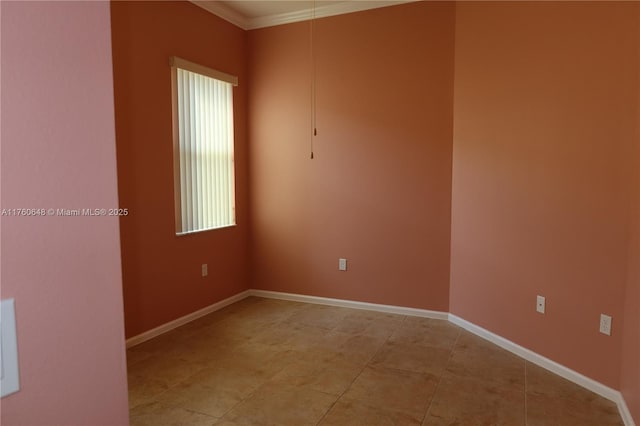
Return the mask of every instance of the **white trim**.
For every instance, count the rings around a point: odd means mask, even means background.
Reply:
[[[618,411],[620,411],[620,418],[621,416],[625,426],[636,426],[635,422],[633,421],[633,417],[631,416],[631,412],[627,406],[627,402],[624,400],[624,396],[620,393],[620,399],[617,401],[618,405]]]
[[[605,398],[617,404],[621,416],[626,426],[635,426],[622,395],[620,392],[581,374],[545,357],[483,328],[465,320],[453,314],[449,314],[449,321],[474,334],[516,355],[564,378]]]
[[[211,13],[231,23],[236,26],[246,30],[249,24],[249,20],[241,14],[237,12],[223,3],[218,1],[189,0],[194,4]]]
[[[339,15],[361,11],[391,6],[418,1],[416,0],[405,0],[391,1],[381,0],[379,1],[347,1],[316,7],[314,12],[313,8],[307,8],[299,11],[277,14],[250,19],[247,29],[256,29],[298,22]]]
[[[448,319],[448,313],[444,312],[413,308],[397,306],[354,301],[313,296],[253,289],[249,291],[251,296],[302,302],[308,303],[325,305],[365,310],[404,315],[430,318],[444,320]]]
[[[187,60],[176,56],[171,56],[169,63],[172,68],[178,68],[199,74],[228,83],[234,86],[238,86],[238,77],[233,75],[204,66]]]
[[[189,0],[194,4],[243,29],[248,30],[256,29],[291,23],[304,21],[326,17],[391,6],[414,2],[419,0],[384,0],[362,1],[344,1],[323,6],[312,8],[307,8],[297,11],[270,15],[253,18],[248,18],[221,2],[215,1]]]
[[[622,394],[620,394],[620,398],[617,402],[618,407],[620,414],[625,426],[636,426],[636,425],[631,414],[624,398]]]
[[[250,290],[247,290],[212,304],[201,309],[142,333],[126,340],[126,348],[130,348],[181,326],[213,312],[221,309],[231,304],[250,296]]]

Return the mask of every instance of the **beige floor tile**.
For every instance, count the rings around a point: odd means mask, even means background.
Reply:
[[[289,350],[274,346],[252,341],[248,341],[234,349],[232,352],[216,358],[205,365],[209,368],[223,368],[229,371],[247,371],[259,377],[268,379],[281,370],[286,365],[289,360],[288,356]]]
[[[159,403],[155,402],[137,407],[130,411],[130,426],[212,426],[217,422],[217,418],[187,410],[180,408],[166,406]]]
[[[273,360],[273,362],[258,363],[254,365],[248,364],[244,362],[231,359],[226,359],[217,364],[203,370],[191,377],[188,383],[194,383],[214,390],[227,391],[232,391],[244,397],[249,395],[265,383],[281,370],[285,366],[280,364],[280,360]]]
[[[397,369],[421,373],[428,373],[437,376],[441,375],[446,367],[451,354],[451,350],[443,348],[401,344],[386,342],[371,361],[369,365],[374,366]]]
[[[580,401],[564,398],[556,398],[543,395],[527,395],[527,426],[572,426],[576,425],[585,426],[624,426],[615,404],[609,401],[599,401],[588,404]]]
[[[244,398],[256,390],[284,368],[288,360],[286,356],[287,352],[274,350],[271,346],[256,343],[248,342],[229,355],[208,363],[206,368],[190,378],[189,383],[197,384],[218,392],[229,393]]]
[[[293,314],[285,322],[301,325],[326,329],[334,329],[350,311],[349,309],[337,307],[320,305],[310,305],[309,307]]]
[[[154,401],[158,397],[169,389],[168,385],[162,381],[151,378],[146,378],[129,374],[128,377],[128,397],[130,410],[140,405]]]
[[[248,339],[216,339],[204,334],[202,334],[189,340],[164,351],[163,354],[170,357],[175,358],[194,363],[207,364],[215,360],[226,356],[230,356],[241,345],[249,341]]]
[[[322,359],[315,362],[293,362],[287,365],[268,382],[273,385],[285,385],[306,388],[334,395],[339,396],[347,389],[359,374],[363,368],[359,365],[332,359]]]
[[[153,353],[151,352],[128,350],[126,351],[127,367],[131,368],[137,363],[143,361],[151,357]]]
[[[524,391],[524,378],[525,360],[503,349],[491,344],[487,345],[486,341],[474,336],[468,336],[465,331],[460,337],[454,349],[450,360],[445,371],[462,378],[473,378],[516,391]]]
[[[335,353],[330,351],[319,351],[307,350],[303,351],[293,350],[287,350],[278,355],[278,360],[283,367],[286,366],[297,363],[320,364],[337,361],[346,362],[338,359]]]
[[[294,327],[290,324],[276,324],[264,328],[251,336],[250,341],[264,344],[281,348],[289,348],[288,343],[294,340]],[[327,333],[324,330],[320,333]]]
[[[427,318],[413,317],[406,317],[404,321],[399,328],[394,331],[390,338],[391,342],[402,344],[445,348],[449,349],[453,347],[460,333],[460,328],[444,320],[439,320]]]
[[[274,346],[251,340],[237,346],[233,351],[229,353],[229,359],[237,363],[243,363],[251,366],[262,363],[266,363],[274,358],[285,350]]]
[[[228,424],[243,425],[271,425],[276,426],[293,425],[297,426],[316,425],[330,408],[338,397],[309,389],[284,385],[279,386],[264,386],[225,415],[222,421]]]
[[[348,313],[337,325],[333,330],[340,332],[359,335],[386,338],[392,335],[403,323],[404,316],[398,315],[361,310]]]
[[[601,397],[544,369],[533,364],[527,362],[527,424],[533,426],[553,424],[554,425],[573,425],[596,426],[623,425],[616,404]]]
[[[280,346],[290,350],[302,352],[313,350],[317,347],[322,338],[329,333],[328,329],[321,328],[289,323],[285,323],[272,327],[272,330],[280,329],[289,332],[291,336]]]
[[[524,390],[518,391],[499,387],[481,380],[462,378],[445,373],[437,389],[425,420],[424,425],[433,426],[437,425],[502,426],[516,426],[525,424],[525,399]]]
[[[316,424],[321,420],[323,425],[415,425],[424,418],[424,425],[521,425],[526,418],[528,426],[601,426],[622,424],[615,404],[522,359],[446,321],[251,297],[127,350],[131,425],[292,425]]]
[[[410,372],[406,371],[382,368],[366,367],[343,396],[351,400],[356,400],[367,405],[377,407],[384,407],[392,410],[403,411],[417,418],[422,418],[435,391],[438,381],[437,377],[427,374]]]
[[[166,406],[176,407],[220,418],[245,398],[249,393],[243,393],[242,390],[234,387],[225,388],[221,386],[211,387],[201,385],[197,383],[185,383],[173,387],[155,399]]]
[[[228,341],[249,340],[269,327],[270,327],[278,323],[271,321],[262,321],[254,319],[243,319],[234,316],[223,319],[217,323],[205,329],[204,332],[209,338],[224,341]]]
[[[343,361],[358,364],[363,366],[372,359],[385,342],[386,338],[347,333],[336,331],[330,331],[319,339],[316,344],[312,349],[318,353],[324,353],[337,359]]]
[[[420,426],[422,418],[418,418],[407,413],[386,409],[381,406],[379,407],[363,404],[357,401],[341,398],[331,409],[320,423],[320,426]]]
[[[599,396],[549,371],[530,362],[526,362],[526,370],[527,394],[542,395],[557,398],[566,398],[580,400],[588,403],[601,398]]]
[[[245,342],[249,339],[245,334],[237,333],[233,329],[222,326],[214,325],[209,321],[205,321],[197,329],[189,328],[190,323],[127,350],[127,356],[134,363],[144,359],[148,359],[152,355],[184,360],[197,363],[205,361],[223,352],[228,351],[234,347]],[[210,316],[206,316],[196,321],[204,320]]]
[[[135,375],[149,379],[153,379],[162,382],[168,386],[172,386],[184,381],[205,368],[203,364],[187,361],[180,359],[169,357],[160,354],[154,355],[148,359],[135,365]]]

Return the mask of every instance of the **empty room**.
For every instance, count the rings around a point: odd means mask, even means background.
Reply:
[[[640,425],[640,2],[530,2],[318,1],[160,1],[0,2],[1,120],[1,423],[8,426],[233,425],[595,425]]]

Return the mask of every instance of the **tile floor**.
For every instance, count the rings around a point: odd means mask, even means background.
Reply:
[[[615,404],[577,386],[445,321],[318,305],[251,297],[128,350],[130,417],[132,426],[153,425],[276,425],[280,426],[327,425],[548,425],[587,426],[623,425]]]

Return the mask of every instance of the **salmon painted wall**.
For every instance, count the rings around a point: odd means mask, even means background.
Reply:
[[[448,305],[454,15],[454,5],[429,2],[390,7],[316,20],[314,35],[317,83],[317,135],[314,139],[315,159],[310,160],[311,118],[309,21],[250,31],[249,36],[250,71],[249,132],[251,155],[252,248],[253,286],[262,289],[447,311]],[[338,272],[338,258],[348,258],[348,272]]]
[[[621,389],[627,404],[634,418],[636,423],[640,424],[640,69],[637,74],[636,137],[633,159],[632,195],[631,226],[629,248],[627,284],[625,298],[625,315],[621,383]],[[637,38],[638,42],[637,59],[640,68],[640,4],[637,8]]]
[[[112,2],[113,59],[120,205],[130,209],[131,215],[121,218],[121,231],[126,335],[131,337],[245,290],[248,285],[248,164],[246,134],[246,32],[188,2]],[[237,226],[179,237],[175,235],[174,218],[171,95],[169,57],[174,55],[239,77],[239,85],[234,91]],[[208,263],[209,276],[201,277],[202,263]]]
[[[619,389],[629,210],[631,151],[634,138],[637,66],[637,24],[634,3],[464,3],[457,5],[455,70],[451,261],[451,312],[461,317],[614,388]],[[613,315],[613,332],[610,338],[598,332],[600,312]],[[535,312],[536,295],[546,295],[547,309],[545,316]]]
[[[65,217],[55,216],[31,217],[4,216],[2,223],[2,298],[15,298],[21,391],[2,399],[1,424],[6,425],[128,425],[128,413],[123,311],[118,219],[114,217]],[[1,69],[2,208],[89,209],[118,207],[117,189],[109,5],[105,2],[1,2]]]

